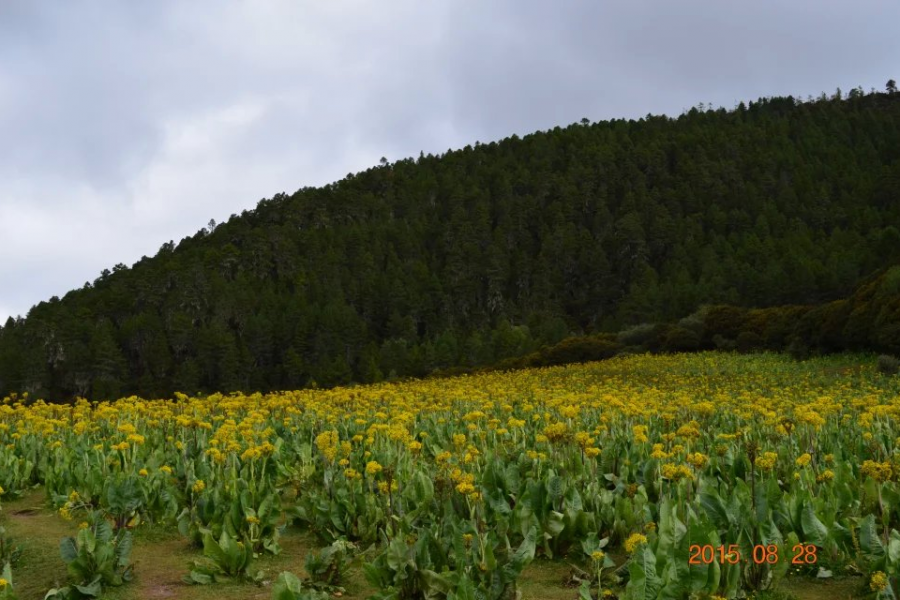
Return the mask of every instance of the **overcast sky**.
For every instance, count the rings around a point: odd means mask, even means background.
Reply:
[[[664,113],[674,116],[701,102],[732,108],[739,101],[774,95],[811,95],[858,86],[881,89],[888,78],[900,76],[900,5],[896,0],[759,0],[752,2],[713,0],[532,1],[421,0],[343,1],[335,0],[159,1],[0,0],[0,325],[8,315],[25,315],[33,304],[95,280],[102,269],[155,254],[163,243],[193,234],[211,219],[222,221],[272,195],[330,182],[374,165],[382,156],[395,160],[573,123],[587,116],[591,121]]]

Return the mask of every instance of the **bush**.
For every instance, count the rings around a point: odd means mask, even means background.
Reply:
[[[793,336],[791,339],[786,348],[786,352],[794,359],[798,361],[802,361],[809,358],[810,352],[808,344],[799,336]]]
[[[712,338],[712,341],[716,349],[722,351],[734,351],[736,348],[736,344],[734,340],[725,337],[719,334],[715,334]]]
[[[877,367],[878,371],[886,375],[892,376],[900,372],[900,359],[890,355],[879,355],[877,362]]]
[[[657,334],[657,325],[646,323],[631,327],[618,333],[616,337],[616,341],[623,346],[640,346],[646,348],[649,343],[653,341]]]
[[[690,315],[679,320],[677,324],[680,328],[686,329],[698,335],[698,337],[702,338],[705,328],[705,323],[708,311],[708,306],[702,306],[702,307]]]
[[[535,362],[530,364],[534,366],[548,366],[593,361],[608,359],[616,355],[623,348],[620,344],[603,335],[569,338],[553,346],[540,350]]]
[[[716,305],[707,308],[704,322],[705,328],[704,335],[711,338],[717,334],[730,339],[735,339],[743,329],[748,311],[744,308],[727,305]]]
[[[758,334],[751,331],[742,331],[737,337],[735,344],[737,350],[743,353],[752,352],[761,349],[763,345],[763,338]]]
[[[668,332],[663,341],[663,349],[667,351],[676,352],[685,352],[697,350],[700,344],[701,338],[697,332],[678,326],[671,328]]]

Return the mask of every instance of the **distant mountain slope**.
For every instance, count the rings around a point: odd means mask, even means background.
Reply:
[[[376,167],[328,186],[277,196],[213,229],[162,247],[156,256],[103,273],[93,284],[32,308],[27,318],[0,327],[0,394],[18,390],[55,398],[169,394],[175,390],[261,390],[375,380],[392,375],[422,375],[436,368],[491,363],[576,334],[613,330],[641,322],[678,320],[704,303],[725,303],[750,307],[819,303],[848,294],[862,276],[900,259],[900,94],[862,94],[856,90],[851,98],[800,103],[789,97],[764,99],[730,111],[692,110],[676,119],[662,117],[583,124]]]

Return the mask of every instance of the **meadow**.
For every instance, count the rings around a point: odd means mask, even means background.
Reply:
[[[386,599],[547,599],[894,598],[900,587],[900,378],[878,374],[872,355],[839,355],[798,362],[779,354],[700,353],[624,356],[597,363],[321,390],[147,400],[132,397],[109,403],[52,404],[23,397],[6,397],[0,406],[0,598],[265,598],[314,600],[334,597]]]

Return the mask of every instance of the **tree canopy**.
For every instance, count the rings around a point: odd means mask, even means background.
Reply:
[[[326,186],[277,195],[219,225],[214,223],[178,243],[164,243],[156,256],[104,271],[93,283],[33,307],[25,319],[9,319],[0,329],[0,395],[16,391],[53,399],[168,395],[176,391],[254,391],[363,382],[497,362],[577,334],[611,332],[642,323],[679,320],[705,304],[728,304],[746,308],[827,302],[848,295],[864,276],[900,260],[900,95],[857,92],[804,101],[791,97],[764,98],[729,110],[697,107],[676,118],[648,115],[645,119],[586,122],[486,144],[379,165]]]

